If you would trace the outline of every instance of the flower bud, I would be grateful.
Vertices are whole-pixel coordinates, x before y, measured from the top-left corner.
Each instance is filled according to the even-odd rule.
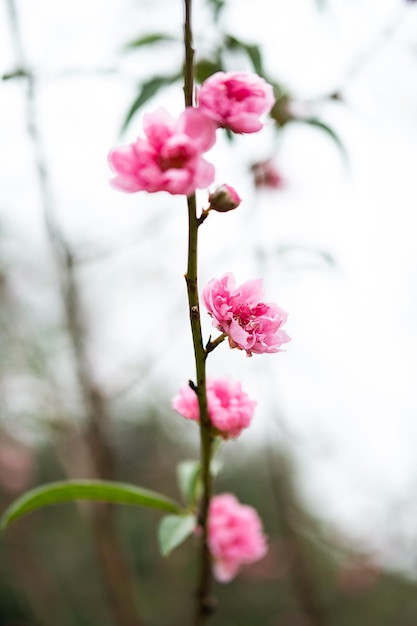
[[[236,209],[239,205],[241,203],[241,199],[234,188],[226,184],[222,184],[209,194],[210,209],[220,212],[227,212]]]

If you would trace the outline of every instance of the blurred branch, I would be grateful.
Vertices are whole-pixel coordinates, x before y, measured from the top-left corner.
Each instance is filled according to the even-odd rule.
[[[393,37],[403,22],[409,10],[405,4],[400,7],[396,16],[391,23],[384,28],[377,35],[374,41],[364,49],[360,51],[349,67],[340,87],[330,96],[336,100],[341,98],[340,94],[353,79],[362,72],[364,68],[374,57]]]
[[[84,326],[80,294],[74,269],[74,257],[65,241],[54,217],[53,204],[45,153],[37,119],[36,102],[36,80],[34,74],[28,68],[23,48],[18,17],[14,0],[7,0],[10,25],[18,67],[22,69],[22,76],[26,81],[26,118],[27,130],[33,145],[35,165],[39,183],[46,229],[59,280],[67,328],[72,344],[77,378],[87,417],[87,426],[85,434],[85,441],[90,452],[95,474],[100,478],[107,479],[111,478],[113,471],[113,455],[107,440],[107,429],[110,416],[106,400],[95,382],[86,347],[86,330]],[[117,540],[113,510],[109,505],[94,505],[92,509],[92,521],[97,550],[106,588],[109,603],[116,622],[121,626],[139,626],[133,590],[132,576]]]
[[[300,607],[312,626],[329,626],[328,618],[317,588],[317,579],[311,563],[305,552],[301,537],[297,527],[302,513],[295,502],[293,486],[289,474],[290,470],[288,461],[282,452],[276,453],[276,446],[272,447],[273,438],[267,436],[266,447],[266,460],[282,536],[290,547],[291,561],[290,574],[292,586]]]
[[[44,81],[56,81],[69,78],[76,77],[107,76],[116,76],[123,79],[136,80],[137,76],[136,74],[125,72],[115,65],[115,66],[102,67],[98,66],[94,67],[70,67],[61,69],[58,71],[46,71],[39,74],[33,69],[18,66],[12,71],[7,72],[0,76],[0,80],[6,81],[16,79],[32,77],[39,81],[40,77]]]

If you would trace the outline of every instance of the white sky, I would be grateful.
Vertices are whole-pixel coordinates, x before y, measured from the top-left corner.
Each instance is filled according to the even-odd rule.
[[[267,299],[276,301],[290,313],[288,329],[293,340],[284,354],[247,359],[242,354],[218,349],[209,365],[210,372],[240,376],[260,407],[253,431],[260,442],[277,414],[301,462],[300,482],[306,498],[330,524],[335,523],[402,565],[413,567],[417,536],[416,486],[417,482],[417,257],[416,180],[417,102],[417,7],[400,0],[328,0],[326,10],[318,11],[314,0],[257,0],[255,27],[252,0],[229,0],[224,20],[233,35],[262,43],[268,69],[273,76],[285,82],[298,100],[311,99],[341,88],[346,103],[312,104],[313,110],[339,133],[348,150],[350,165],[347,170],[334,144],[318,130],[298,124],[285,129],[277,146],[271,128],[256,136],[239,138],[232,148],[221,141],[210,154],[220,181],[234,184],[245,201],[237,212],[207,219],[201,239],[201,282],[231,270],[240,282],[263,274]],[[67,238],[80,250],[116,249],[120,252],[84,268],[82,276],[92,333],[92,348],[98,376],[105,384],[116,385],[135,364],[151,363],[150,383],[168,372],[169,395],[193,373],[182,275],[185,268],[185,213],[182,199],[167,196],[123,195],[109,189],[106,156],[110,147],[119,141],[118,130],[140,79],[161,71],[176,70],[182,58],[181,46],[169,45],[163,53],[120,55],[122,44],[152,30],[181,34],[182,3],[153,0],[74,0],[67,4],[50,0],[20,0],[19,7],[26,53],[38,76],[38,113],[47,153],[58,218]],[[9,81],[1,84],[0,122],[0,221],[9,238],[4,242],[8,265],[13,269],[17,291],[27,299],[32,315],[45,318],[56,305],[45,282],[49,280],[40,204],[31,150],[24,125],[24,81]],[[288,182],[285,191],[256,195],[246,172],[251,160],[273,155]],[[4,0],[0,4],[0,73],[15,69]],[[195,16],[197,49],[203,51],[211,34],[201,2]],[[183,102],[179,86],[152,102],[179,112]],[[331,268],[314,252],[296,251],[296,247],[329,252],[337,264]],[[126,141],[134,138],[140,131],[140,115],[127,130]],[[120,73],[94,74],[87,69],[119,67]],[[281,257],[280,246],[294,246],[293,252]],[[122,251],[123,243],[130,238],[137,243]],[[264,253],[261,262],[255,251],[261,247]]]

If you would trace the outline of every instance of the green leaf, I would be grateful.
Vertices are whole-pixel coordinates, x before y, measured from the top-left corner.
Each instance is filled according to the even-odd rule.
[[[232,50],[240,50],[246,53],[250,60],[252,64],[254,71],[259,75],[265,77],[260,49],[259,46],[247,44],[244,42],[232,36],[228,35],[225,38],[225,45],[227,49]]]
[[[307,118],[298,120],[303,122],[316,127],[324,131],[331,138],[338,148],[345,163],[345,165],[348,165],[349,159],[347,151],[342,141],[335,131],[329,126],[325,123],[315,118]]]
[[[131,106],[127,114],[122,127],[122,131],[125,130],[136,112],[149,100],[163,87],[171,84],[180,79],[181,75],[182,74],[178,73],[170,76],[156,76],[142,84],[139,93],[137,97]]]
[[[186,504],[193,504],[196,500],[198,496],[199,484],[201,473],[200,462],[192,460],[187,460],[181,462],[177,467],[177,478],[180,491]]]
[[[22,496],[6,509],[0,520],[0,530],[4,530],[14,521],[34,510],[50,505],[79,500],[91,500],[110,503],[126,504],[153,508],[174,513],[179,513],[181,509],[175,502],[160,493],[125,483],[118,483],[109,481],[93,480],[76,480],[72,481],[53,482],[38,488],[33,489]]]
[[[153,33],[141,37],[132,41],[125,45],[125,49],[130,49],[135,48],[142,47],[165,41],[176,41],[175,37],[167,34],[161,33]]]
[[[168,556],[171,552],[188,538],[193,532],[196,526],[196,519],[194,515],[181,516],[177,515],[168,515],[163,518],[160,523],[158,533],[159,543],[162,556]]]
[[[4,74],[1,76],[1,80],[8,80],[16,78],[25,78],[29,76],[29,72],[25,69],[23,68],[19,68],[9,73]]]
[[[277,130],[285,125],[294,119],[294,117],[289,108],[290,98],[282,86],[275,82],[271,82],[274,92],[274,96],[276,101],[270,112],[270,117],[276,122],[276,126]]]
[[[184,500],[187,505],[194,505],[201,495],[201,467],[199,462],[194,460],[185,460],[178,464],[177,469],[177,479],[179,488]],[[214,457],[211,461],[211,472],[212,476],[217,476],[224,465],[216,459]],[[217,447],[221,444],[221,440],[217,439]],[[215,453],[215,448],[212,453]]]
[[[224,68],[219,60],[213,61],[206,59],[202,59],[197,62],[195,68],[195,73],[197,82],[201,84],[203,82],[210,76],[215,73],[219,71],[223,71]]]
[[[214,15],[216,21],[225,5],[225,0],[208,0],[208,3],[212,5],[214,11]]]

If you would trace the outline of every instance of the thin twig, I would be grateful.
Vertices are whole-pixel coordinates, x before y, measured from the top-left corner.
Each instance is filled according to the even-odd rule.
[[[288,464],[283,453],[272,447],[273,438],[268,436],[265,444],[266,448],[266,460],[274,499],[283,537],[290,549],[291,560],[290,571],[290,577],[295,596],[299,604],[301,610],[308,619],[311,626],[328,626],[328,616],[317,588],[317,582],[310,559],[306,555],[300,536],[295,523],[295,518],[301,515],[294,501],[293,487],[288,474]]]
[[[342,93],[351,82],[357,77],[379,52],[393,37],[403,22],[407,14],[408,9],[405,5],[401,6],[392,22],[381,30],[373,41],[358,53],[347,70],[339,88],[336,89],[332,95],[334,99],[339,99]]]

